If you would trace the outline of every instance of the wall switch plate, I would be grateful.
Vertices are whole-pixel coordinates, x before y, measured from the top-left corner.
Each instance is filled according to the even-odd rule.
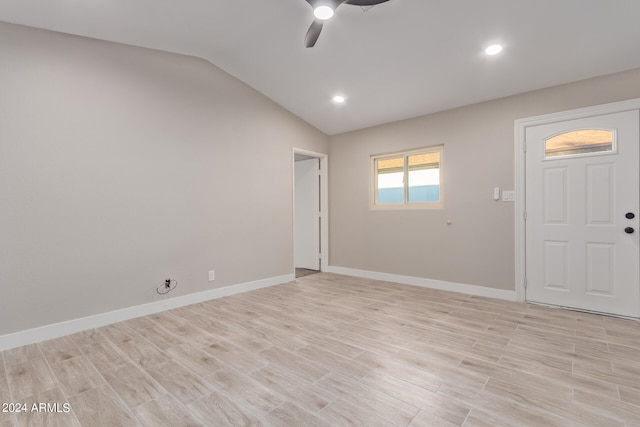
[[[216,271],[212,270],[208,272],[208,281],[211,282],[215,280],[215,272]]]
[[[515,199],[515,191],[511,190],[512,191],[503,191],[502,194],[502,201],[507,202],[513,202]]]
[[[500,191],[499,187],[495,187],[493,193],[493,197],[494,201],[498,201],[500,198]]]

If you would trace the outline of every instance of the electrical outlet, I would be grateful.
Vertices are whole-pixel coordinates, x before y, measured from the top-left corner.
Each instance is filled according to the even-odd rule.
[[[210,270],[208,273],[208,278],[209,282],[211,282],[215,280],[215,272],[214,270]]]

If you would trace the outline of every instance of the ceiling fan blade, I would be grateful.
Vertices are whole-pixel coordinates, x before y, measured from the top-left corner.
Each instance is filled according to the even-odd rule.
[[[386,2],[387,0],[346,0],[344,3],[352,5],[361,6],[371,6]]]
[[[323,20],[315,19],[309,28],[306,34],[305,39],[305,47],[309,48],[314,46],[321,32],[323,25]]]

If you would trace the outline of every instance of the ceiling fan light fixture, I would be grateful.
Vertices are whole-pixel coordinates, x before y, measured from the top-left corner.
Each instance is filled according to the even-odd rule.
[[[497,44],[493,44],[485,49],[485,52],[486,54],[491,56],[496,55],[501,52],[503,48],[501,45]]]
[[[330,19],[334,14],[334,9],[328,5],[324,4],[318,6],[314,8],[314,15],[317,19],[324,20]]]

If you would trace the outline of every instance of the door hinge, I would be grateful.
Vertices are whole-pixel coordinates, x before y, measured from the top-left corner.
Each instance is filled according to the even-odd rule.
[[[527,219],[527,212],[525,209],[523,212],[523,218],[525,222]]]
[[[524,288],[527,289],[528,284],[527,277],[524,277]]]
[[[526,142],[527,141],[523,142],[523,152],[527,153],[526,152],[526,148],[527,146]]]

